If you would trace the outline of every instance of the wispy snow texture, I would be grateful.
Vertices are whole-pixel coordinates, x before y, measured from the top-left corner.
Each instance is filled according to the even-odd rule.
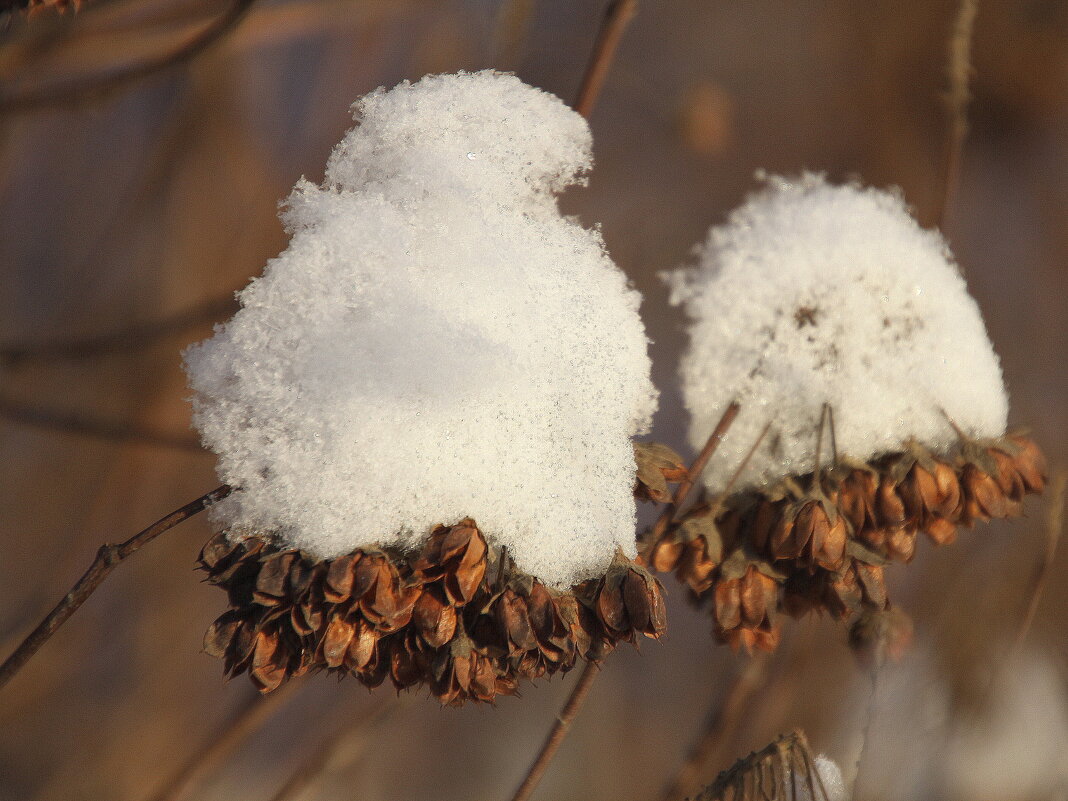
[[[690,444],[700,449],[732,398],[741,402],[741,412],[703,477],[711,491],[723,488],[769,420],[769,433],[737,487],[760,485],[812,470],[823,403],[832,406],[838,452],[860,459],[899,449],[911,438],[937,451],[957,441],[947,415],[971,436],[990,437],[1004,434],[1008,406],[1000,369],[979,312],[939,233],[920,229],[897,194],[853,185],[831,186],[819,175],[805,174],[796,180],[773,178],[711,233],[697,253],[698,265],[671,273],[672,302],[683,306],[693,321],[690,345],[681,365],[684,400],[691,413]],[[830,454],[829,436],[824,441],[825,464]]]
[[[842,771],[838,765],[828,757],[821,754],[814,758],[814,766],[819,776],[828,801],[846,801],[849,795],[843,779]]]
[[[787,766],[782,778],[781,793],[772,793],[773,797],[791,798],[795,801],[847,801],[849,796],[840,767],[830,758],[822,754],[813,758],[812,765],[819,781],[816,781],[816,776],[811,776],[814,793],[809,788],[809,774],[795,776],[792,768]]]
[[[606,254],[600,235],[560,215],[553,193],[576,181],[591,164],[591,138],[586,122],[556,98],[503,73],[438,75],[367,96],[354,107],[359,123],[332,152],[322,188],[300,181],[284,215],[293,240],[239,296],[243,308],[210,339],[184,354],[194,398],[194,420],[206,445],[219,455],[219,475],[243,491],[217,505],[217,520],[237,530],[277,531],[288,543],[326,557],[371,544],[416,546],[434,524],[451,524],[468,515],[526,571],[559,586],[596,574],[608,565],[617,546],[634,554],[633,456],[630,436],[645,428],[655,407],[646,337],[637,312],[640,299]]]

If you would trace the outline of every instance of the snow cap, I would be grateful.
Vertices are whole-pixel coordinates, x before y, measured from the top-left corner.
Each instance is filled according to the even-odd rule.
[[[832,186],[820,175],[807,173],[795,180],[773,177],[722,225],[712,228],[706,242],[696,250],[697,266],[670,273],[671,303],[683,306],[691,320],[690,345],[680,367],[685,404],[691,413],[690,443],[700,449],[732,399],[739,401],[742,410],[703,476],[710,491],[722,490],[768,422],[768,434],[735,487],[759,486],[814,469],[819,423],[825,402],[832,410],[838,454],[864,460],[902,448],[910,439],[943,453],[958,440],[950,419],[971,437],[998,437],[1006,431],[1007,403],[1000,367],[977,308],[939,232],[922,229],[912,218],[899,194],[852,184]],[[830,437],[825,432],[823,464],[830,460]]]
[[[354,106],[359,122],[330,156],[324,187],[298,182],[284,215],[292,241],[238,296],[243,307],[214,337],[185,351],[196,425],[206,446],[217,453],[220,479],[242,489],[213,508],[217,523],[239,534],[272,532],[290,545],[327,558],[368,546],[417,547],[435,525],[473,517],[492,544],[505,546],[519,568],[557,586],[570,584],[604,571],[618,549],[635,554],[634,461],[630,436],[645,429],[655,407],[646,336],[638,314],[640,298],[609,258],[599,235],[560,215],[553,195],[590,167],[590,134],[585,121],[555,97],[526,85],[512,75],[490,72],[433,76],[372,93]]]

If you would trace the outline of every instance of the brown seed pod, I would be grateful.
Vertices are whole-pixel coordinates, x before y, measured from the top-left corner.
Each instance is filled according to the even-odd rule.
[[[844,619],[881,612],[889,607],[883,571],[890,560],[909,563],[916,555],[916,541],[921,532],[937,545],[952,543],[960,525],[970,526],[977,520],[1020,515],[1023,496],[1043,490],[1046,479],[1046,462],[1034,442],[1018,433],[988,443],[962,440],[957,451],[936,457],[917,445],[861,465],[843,458],[825,473],[788,477],[780,486],[743,491],[718,500],[703,498],[641,551],[646,563],[660,572],[670,571],[689,587],[696,602],[710,607],[717,636],[735,646],[758,647],[773,641],[774,615],[779,606],[793,616],[822,611]],[[743,604],[743,580],[755,582],[749,564],[766,564],[765,579],[783,586],[775,603],[758,601],[762,594],[747,583],[749,605]]]
[[[621,641],[634,641],[638,634],[659,638],[666,628],[661,585],[644,569],[619,554],[603,578],[587,581],[567,592],[556,591],[518,570],[503,554],[490,572],[487,543],[472,520],[434,530],[419,553],[410,556],[367,548],[324,561],[256,538],[232,541],[224,533],[212,538],[202,549],[200,564],[211,582],[227,590],[231,606],[210,628],[205,637],[204,651],[223,660],[229,676],[247,672],[260,691],[269,692],[291,677],[322,669],[353,677],[370,688],[388,679],[398,690],[424,685],[444,704],[460,705],[467,701],[493,702],[498,694],[515,694],[520,682],[570,670],[579,658],[598,659]]]
[[[672,448],[659,443],[635,443],[634,448],[637,469],[634,493],[638,499],[662,503],[668,503],[673,499],[668,484],[682,481],[687,477],[688,471],[681,458]]]

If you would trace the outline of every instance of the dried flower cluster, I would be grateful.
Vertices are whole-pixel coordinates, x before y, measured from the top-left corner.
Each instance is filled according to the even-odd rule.
[[[204,650],[223,659],[229,676],[246,672],[263,693],[306,671],[326,670],[351,675],[370,688],[389,679],[398,690],[423,684],[444,704],[458,706],[469,700],[491,702],[499,695],[516,694],[520,682],[570,670],[578,659],[599,659],[621,641],[634,641],[638,634],[659,638],[666,626],[660,583],[642,567],[620,555],[602,578],[584,582],[569,591],[559,591],[517,570],[511,560],[499,552],[491,562],[489,547],[472,519],[450,527],[437,527],[419,553],[410,558],[395,552],[365,548],[325,561],[254,538],[235,541],[220,533],[202,549],[200,564],[212,582],[228,591],[231,608],[208,629]]]
[[[860,464],[844,460],[825,470],[787,479],[772,488],[744,490],[724,498],[704,499],[643,544],[643,559],[658,572],[674,572],[699,601],[710,605],[717,637],[735,647],[773,649],[779,637],[773,614],[781,608],[795,617],[811,611],[826,611],[840,618],[854,617],[867,609],[881,610],[889,606],[883,574],[889,561],[912,561],[921,531],[937,545],[953,542],[958,526],[1020,514],[1025,494],[1042,492],[1046,478],[1045,461],[1035,442],[1021,435],[1010,435],[995,441],[981,442],[962,440],[957,452],[937,458],[919,447]],[[639,497],[653,497],[653,491],[640,484]],[[674,475],[666,458],[662,476]]]

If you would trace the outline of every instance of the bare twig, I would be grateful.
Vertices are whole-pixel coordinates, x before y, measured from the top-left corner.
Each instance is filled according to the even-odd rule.
[[[1042,594],[1049,577],[1058,545],[1063,532],[1066,491],[1068,484],[1068,470],[1061,468],[1053,472],[1048,499],[1046,529],[1046,546],[1042,556],[1035,566],[1029,586],[1030,592],[1027,607],[1016,634],[1007,662],[1011,662],[1019,653],[1034,621]]]
[[[243,742],[253,733],[258,730],[289,696],[293,688],[298,686],[298,682],[289,682],[267,695],[255,694],[196,752],[171,776],[160,790],[152,797],[151,801],[177,801],[195,779],[209,773],[221,763]]]
[[[833,407],[828,402],[825,405],[827,412],[832,453],[832,466],[837,468],[839,456],[838,451],[834,418]]]
[[[0,417],[15,423],[74,434],[122,442],[135,441],[156,446],[194,451],[200,453],[206,453],[197,440],[192,437],[147,429],[125,423],[97,419],[70,412],[43,409],[38,407],[19,404],[9,399],[0,397]]]
[[[33,344],[16,344],[0,347],[0,364],[9,368],[18,368],[30,363],[49,363],[78,360],[137,350],[198,325],[209,323],[232,316],[239,306],[232,293],[226,296],[209,300],[202,304],[154,321],[137,323],[92,336]]]
[[[825,402],[821,408],[821,415],[818,426],[817,437],[817,447],[816,451],[813,475],[813,487],[817,487],[821,479],[822,466],[821,465],[821,458],[825,426],[829,405]]]
[[[83,101],[137,82],[163,71],[190,62],[228,34],[237,26],[257,0],[234,0],[225,11],[194,36],[172,51],[103,75],[19,93],[0,95],[0,111],[10,111],[22,112],[74,101]]]
[[[759,448],[771,427],[773,421],[769,420],[762,429],[760,433],[732,474],[726,484],[718,494],[712,504],[710,514],[713,520],[717,518],[725,502],[745,471],[756,452]]]
[[[693,486],[729,429],[740,410],[740,405],[736,402],[732,402],[723,414],[699,455],[688,469],[687,476],[677,487],[671,503],[656,522],[649,536],[653,542],[657,541],[677,514],[688,496]]]
[[[527,30],[534,12],[535,0],[505,0],[497,13],[492,40],[492,51],[495,63],[501,65],[517,65],[520,59]]]
[[[313,751],[305,761],[300,764],[276,794],[272,797],[271,801],[292,801],[298,797],[328,770],[329,766],[345,753],[351,761],[365,750],[375,725],[395,713],[399,708],[398,703],[381,703],[369,715],[361,717],[354,721],[348,721],[325,743]]]
[[[598,98],[620,42],[626,28],[637,12],[637,0],[612,0],[607,7],[599,29],[592,54],[581,84],[574,106],[575,110],[588,119]]]
[[[719,703],[710,710],[701,734],[691,748],[687,757],[678,770],[674,778],[661,796],[661,801],[674,801],[685,797],[695,788],[700,772],[731,734],[735,732],[746,708],[755,691],[763,684],[766,674],[768,655],[762,651],[751,658],[737,676]]]
[[[946,97],[948,124],[946,137],[942,203],[939,215],[939,226],[945,230],[958,187],[962,149],[968,131],[967,108],[971,98],[969,86],[972,70],[971,53],[974,25],[978,7],[978,0],[961,0],[957,12],[948,44],[948,92]]]
[[[122,561],[161,534],[202,511],[210,505],[230,495],[233,490],[229,485],[223,485],[174,511],[119,545],[106,544],[101,546],[91,566],[66,595],[0,666],[0,690],[48,640],[64,622],[71,617],[115,568]]]
[[[581,708],[590,689],[600,670],[600,664],[596,661],[588,661],[568,700],[547,737],[540,752],[512,797],[512,801],[527,801],[540,781],[556,752],[570,729],[573,720]]]

